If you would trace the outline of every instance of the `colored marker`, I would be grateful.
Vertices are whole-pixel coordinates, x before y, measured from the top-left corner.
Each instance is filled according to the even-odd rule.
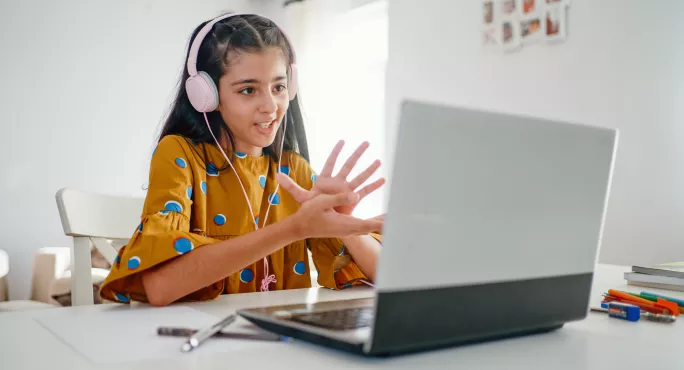
[[[677,304],[673,302],[665,300],[661,298],[657,298],[657,302],[653,302],[643,298],[637,297],[631,294],[624,292],[616,290],[610,289],[608,292],[610,296],[620,298],[629,302],[623,302],[629,304],[633,302],[641,303],[648,306],[659,307],[668,309],[669,313],[675,316],[677,316],[681,313]]]
[[[653,293],[645,292],[641,292],[640,295],[643,298],[655,301],[659,298],[667,300],[675,303],[680,307],[684,306],[684,300],[669,297]]]

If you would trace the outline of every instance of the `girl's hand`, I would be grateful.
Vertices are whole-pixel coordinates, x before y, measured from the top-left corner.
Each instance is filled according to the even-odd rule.
[[[348,159],[336,176],[331,176],[338,157],[344,145],[344,141],[339,141],[334,148],[327,160],[322,171],[318,176],[313,188],[308,191],[299,186],[295,181],[288,176],[281,173],[278,174],[277,179],[281,186],[287,190],[301,205],[320,194],[334,194],[354,192],[359,196],[358,201],[353,203],[335,206],[334,209],[338,214],[351,215],[359,201],[381,187],[385,183],[385,179],[381,178],[365,186],[356,192],[356,190],[377,171],[381,164],[379,160],[374,161],[369,167],[353,179],[347,182],[347,178],[357,163],[360,158],[369,146],[368,142],[362,143]]]
[[[348,207],[357,204],[359,200],[359,195],[353,192],[343,192],[335,194],[318,194],[304,202],[298,211],[291,216],[294,223],[293,229],[296,237],[300,239],[323,237],[327,238],[332,237],[343,238],[360,235],[364,235],[374,231],[382,229],[383,223],[382,219],[376,218],[367,220],[359,219],[349,215],[341,214],[334,210],[338,207]]]

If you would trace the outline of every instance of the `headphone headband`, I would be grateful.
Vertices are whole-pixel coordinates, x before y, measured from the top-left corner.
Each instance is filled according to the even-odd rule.
[[[203,40],[210,31],[215,24],[220,21],[227,18],[240,15],[243,15],[243,13],[231,13],[215,18],[206,24],[198,33],[192,43],[189,53],[187,63],[187,68],[190,76],[194,76],[198,74],[196,67],[196,63],[199,49]]]
[[[193,41],[189,50],[187,62],[187,68],[189,75],[185,85],[189,100],[195,109],[200,112],[209,112],[215,110],[218,105],[218,89],[209,75],[202,71],[197,71],[197,60],[200,47],[204,39],[215,24],[225,19],[236,16],[247,15],[255,15],[257,14],[239,13],[233,13],[220,16],[210,21],[203,27],[199,31]],[[296,95],[298,89],[294,47],[285,33],[283,29],[276,24],[289,47],[292,60],[289,64],[289,79],[288,83],[289,99],[292,100]]]

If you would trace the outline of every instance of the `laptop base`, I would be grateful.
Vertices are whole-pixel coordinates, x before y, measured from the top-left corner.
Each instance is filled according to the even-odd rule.
[[[349,352],[373,356],[388,356],[541,333],[559,329],[567,322],[580,320],[587,315],[588,299],[586,292],[590,288],[593,274],[570,275],[464,286],[390,292],[386,291],[377,292],[376,310],[368,350],[364,351],[364,345],[359,342],[351,343],[307,329],[307,326],[297,327],[274,317],[274,311],[295,309],[302,305],[273,307],[239,311],[243,317],[266,330],[289,337]],[[330,309],[335,306],[334,301],[313,304],[313,309]],[[365,299],[339,302],[341,308],[357,302],[367,304]]]
[[[339,350],[359,354],[364,354],[363,348],[363,344],[355,344],[339,340],[311,332],[288,326],[275,324],[269,321],[259,319],[259,318],[251,316],[242,316],[247,320],[267,331],[291,338],[296,339]]]
[[[472,345],[497,340],[501,340],[532,335],[542,334],[557,330],[563,327],[563,324],[554,326],[535,329],[491,337],[466,340],[455,340],[442,343],[435,343],[426,347],[392,350],[381,352],[364,352],[362,344],[354,344],[291,327],[276,324],[253,317],[245,317],[245,319],[265,330],[274,333],[294,339],[303,341],[335,350],[370,357],[393,357],[418,353],[425,351],[444,349],[457,346]]]

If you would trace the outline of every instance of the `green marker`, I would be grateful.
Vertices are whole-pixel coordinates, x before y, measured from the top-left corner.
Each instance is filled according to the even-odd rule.
[[[652,293],[644,292],[640,292],[642,293],[638,296],[645,299],[646,299],[650,301],[655,301],[659,298],[670,301],[676,303],[679,307],[684,307],[684,300],[677,299],[668,297],[665,296]]]

